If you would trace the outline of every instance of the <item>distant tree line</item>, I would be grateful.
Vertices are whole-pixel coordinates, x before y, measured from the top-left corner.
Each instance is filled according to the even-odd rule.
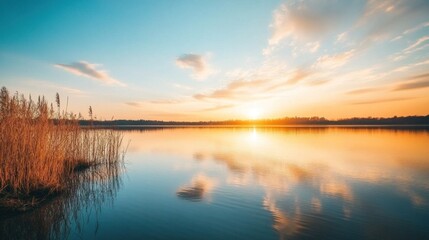
[[[95,120],[80,120],[79,123],[84,126],[88,125],[103,126],[109,125],[120,126],[166,126],[170,125],[173,126],[184,125],[199,126],[218,125],[222,126],[229,125],[429,125],[429,115],[424,116],[407,116],[383,118],[368,117],[364,118],[347,118],[334,120],[330,120],[323,117],[287,117],[275,119],[247,120],[237,120],[215,121],[198,121],[194,122],[180,121],[170,121],[148,120],[109,120],[105,121]]]

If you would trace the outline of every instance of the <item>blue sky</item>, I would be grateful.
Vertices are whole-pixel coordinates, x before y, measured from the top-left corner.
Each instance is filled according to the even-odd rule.
[[[429,14],[429,2],[423,0],[353,1],[315,0],[293,1],[238,1],[45,1],[37,4],[32,1],[1,1],[0,9],[0,83],[11,91],[35,95],[41,94],[53,100],[56,92],[69,99],[69,110],[85,113],[90,104],[98,117],[105,119],[115,118],[181,120],[197,120],[318,115],[333,118],[356,116],[380,116],[429,114]]]

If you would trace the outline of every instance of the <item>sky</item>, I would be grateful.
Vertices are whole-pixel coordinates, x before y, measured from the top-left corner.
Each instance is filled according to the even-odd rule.
[[[6,86],[10,92],[33,96],[42,95],[54,103],[57,91],[62,99],[62,108],[76,113],[80,112],[87,118],[89,105],[98,119],[146,119],[192,121],[318,116],[333,119],[352,117],[382,117],[429,114],[429,0],[304,0],[292,1],[270,0],[236,0],[130,1],[96,0],[52,1],[0,0],[0,86]]]

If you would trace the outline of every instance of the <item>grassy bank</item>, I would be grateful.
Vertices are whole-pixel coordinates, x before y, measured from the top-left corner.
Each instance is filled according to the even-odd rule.
[[[18,94],[10,94],[4,86],[0,92],[0,209],[7,209],[26,210],[36,205],[45,199],[62,192],[75,177],[77,171],[82,170],[94,165],[116,165],[121,159],[120,149],[122,142],[122,135],[117,131],[111,130],[96,130],[80,127],[78,122],[81,117],[62,109],[59,96],[57,93],[55,104],[50,104],[42,97],[38,97],[36,101]],[[92,115],[92,108],[89,114]]]

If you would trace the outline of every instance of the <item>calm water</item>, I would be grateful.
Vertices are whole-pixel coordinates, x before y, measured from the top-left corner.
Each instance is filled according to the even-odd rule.
[[[424,130],[349,128],[290,128],[177,128],[125,131],[125,139],[131,140],[126,157],[126,172],[110,179],[105,179],[85,188],[72,197],[59,198],[33,212],[0,220],[0,238],[41,238],[52,237],[74,239],[346,239],[429,239],[429,131]]]

